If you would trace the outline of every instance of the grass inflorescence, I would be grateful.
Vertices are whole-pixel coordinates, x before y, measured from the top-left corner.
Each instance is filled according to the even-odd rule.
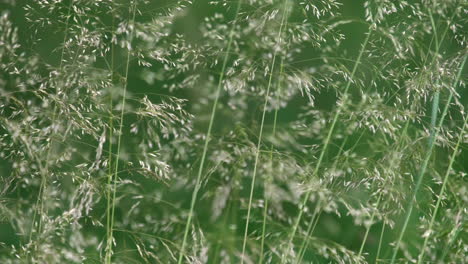
[[[27,1],[6,0],[0,4],[0,263],[345,263],[466,263],[466,176],[468,171],[466,89],[467,29],[466,6],[462,0],[370,1],[319,0],[315,1],[266,0],[210,1],[87,0]]]

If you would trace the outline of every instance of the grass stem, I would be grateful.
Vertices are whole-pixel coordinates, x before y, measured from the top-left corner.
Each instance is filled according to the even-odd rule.
[[[266,225],[268,210],[268,198],[266,192],[267,186],[265,183],[264,191],[265,189],[264,198],[264,210],[263,215],[262,232],[261,241],[260,254],[260,258],[259,263],[263,263],[264,248],[266,232]],[[278,108],[276,108],[274,114],[273,126],[272,133],[272,137],[274,138],[276,131],[278,115]],[[281,61],[279,75],[281,77],[283,73],[284,63],[283,58]],[[281,86],[281,81],[278,81],[277,97],[277,101],[279,101],[279,98]],[[270,164],[273,164],[273,145],[270,150]],[[270,181],[273,180],[269,177],[266,181]]]
[[[453,93],[451,90],[448,99],[440,119],[438,125],[433,129],[429,139],[429,146],[424,160],[421,165],[414,190],[407,209],[405,219],[401,230],[393,251],[392,257],[390,263],[394,264],[398,252],[400,244],[404,235],[411,216],[414,205],[415,200],[421,186],[423,178],[429,162],[435,143],[439,130],[442,125],[453,97]],[[458,73],[452,87],[456,87],[460,79],[463,68],[466,61],[466,54],[462,62]],[[432,108],[436,107],[436,103],[434,103]],[[432,113],[435,111],[433,109]]]
[[[316,165],[311,177],[315,177],[318,173],[319,169],[321,168],[321,164],[328,146],[330,143],[332,135],[334,131],[335,126],[342,111],[341,105],[337,110],[333,118],[331,126],[325,139],[323,147]],[[373,28],[369,28],[369,31],[366,35],[366,37],[359,52],[358,57],[354,65],[352,70],[351,75],[347,83],[343,92],[343,97],[346,97],[352,81],[359,65],[363,54],[365,50],[371,34]],[[291,245],[295,236],[301,220],[304,208],[311,195],[311,191],[307,191],[301,204],[298,215],[294,223],[293,228],[288,241],[286,245],[287,247],[287,251],[291,250]],[[284,263],[286,254],[283,253],[281,263]]]
[[[425,254],[428,241],[430,237],[433,232],[433,226],[445,191],[449,176],[451,172],[454,161],[458,153],[458,150],[463,138],[467,123],[468,119],[468,116],[465,116],[463,125],[461,130],[456,144],[452,154],[450,158],[448,167],[446,171],[441,189],[439,193],[438,197],[431,219],[428,229],[428,233],[424,241],[423,246],[418,257],[418,264],[422,263],[424,258],[424,254]],[[463,68],[463,66],[460,67]]]
[[[130,61],[131,52],[130,48],[127,53],[127,57],[126,62],[124,80],[124,86],[122,98],[122,105],[120,115],[119,131],[117,139],[117,145],[115,161],[114,171],[112,179],[112,197],[110,222],[109,229],[109,233],[107,243],[105,261],[106,264],[110,264],[112,258],[113,252],[112,248],[114,239],[113,236],[113,232],[115,220],[115,205],[117,184],[119,171],[119,163],[121,146],[121,142],[123,131],[124,116],[125,110],[126,98],[128,82],[128,77]],[[130,22],[132,26],[131,29],[129,42],[131,43],[133,39],[134,29],[136,10],[136,0],[133,2],[131,20]]]
[[[201,159],[196,181],[194,189],[192,194],[190,207],[189,212],[186,223],[178,260],[178,264],[181,264],[185,253],[185,249],[195,206],[200,186],[207,152],[215,117],[217,106],[220,96],[224,79],[225,73],[226,68],[231,50],[234,34],[234,29],[235,29],[239,13],[242,1],[239,0],[236,8],[234,21],[232,26],[230,30],[229,37],[221,71],[217,86],[215,98],[213,104],[209,123],[205,140]]]
[[[261,122],[256,151],[253,174],[251,182],[249,198],[245,229],[243,242],[242,249],[241,260],[241,264],[243,264],[245,256],[246,245],[247,241],[249,224],[250,220],[251,210],[255,185],[257,170],[259,159],[261,143],[262,143],[263,130],[266,113],[266,109],[268,104],[270,89],[274,73],[275,65],[278,49],[279,48],[275,48],[272,59],[271,65],[271,69],[268,82],[267,89],[264,102]],[[286,0],[285,3],[280,26],[278,34],[278,45],[280,46],[282,43],[282,34],[286,19],[287,15],[287,6],[288,0]]]

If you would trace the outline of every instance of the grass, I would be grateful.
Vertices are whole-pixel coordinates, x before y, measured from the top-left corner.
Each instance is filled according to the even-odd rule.
[[[41,179],[39,191],[36,202],[34,214],[32,220],[32,224],[29,237],[29,241],[32,242],[33,236],[35,229],[36,221],[36,217],[38,217],[37,229],[36,232],[38,241],[42,231],[42,220],[44,213],[44,193],[46,188],[47,180],[47,176],[48,178],[50,173],[49,169],[49,165],[51,157],[51,151],[53,147],[53,138],[48,145],[47,152],[45,162],[45,166],[39,163],[41,174]],[[68,30],[69,20],[71,12],[71,8],[73,4],[73,1],[70,1],[67,12],[67,17],[65,23],[65,33],[63,39],[64,44],[68,37]],[[64,56],[65,52],[65,47],[62,47],[61,51],[59,67],[59,72],[61,73],[63,69]],[[57,106],[55,103],[54,106],[51,123],[54,124],[56,123],[57,115]],[[30,261],[34,262],[34,254],[32,255]],[[60,87],[56,87],[56,93],[57,95]],[[37,250],[37,244],[33,251],[33,254]],[[52,130],[56,130],[53,127]]]
[[[331,125],[329,129],[326,137],[324,141],[323,146],[318,159],[317,164],[311,174],[311,178],[316,177],[319,170],[328,146],[330,143],[335,126],[337,121],[340,116],[342,110],[339,106],[333,117]],[[371,29],[367,34],[366,38],[361,48],[357,59],[354,65],[349,79],[347,83],[343,92],[343,97],[346,98],[348,91],[357,69],[364,51],[368,42],[371,33]],[[288,248],[290,244],[291,245],[295,236],[301,220],[303,212],[303,210],[301,209],[295,221],[290,236],[288,244],[287,242]],[[302,202],[300,208],[303,208],[309,200],[311,193],[307,191]],[[283,257],[281,263],[284,263],[285,259]],[[287,250],[289,251],[289,247]],[[285,254],[282,255],[285,256]]]
[[[396,256],[398,251],[399,245],[403,237],[409,221],[412,211],[414,207],[414,202],[421,186],[423,177],[428,165],[429,160],[431,156],[435,143],[435,139],[437,136],[441,126],[447,113],[448,108],[451,102],[453,94],[451,92],[443,111],[437,126],[433,128],[429,139],[428,150],[418,175],[416,184],[414,189],[414,193],[410,200],[405,218],[402,228],[395,247],[393,253],[391,263],[395,263]],[[435,124],[436,114],[434,114],[438,105],[438,96],[436,92],[433,101],[433,105],[431,119],[431,124]],[[454,88],[459,81],[460,74],[463,69],[464,64],[466,60],[466,56],[463,60],[460,72],[454,82]]]
[[[262,142],[263,130],[265,121],[266,111],[268,101],[270,94],[270,90],[272,83],[276,60],[277,52],[276,48],[273,53],[272,61],[270,66],[271,70],[269,74],[267,89],[265,95],[265,99],[263,107],[262,115],[259,132],[253,171],[252,180],[250,184],[250,192],[249,196],[247,214],[244,235],[242,248],[241,263],[244,263],[245,253],[247,241],[251,212],[253,196],[254,192],[257,173],[258,164],[259,160],[260,150]],[[288,1],[286,0],[283,8],[283,12],[280,25],[278,32],[278,42],[281,46],[281,40],[283,31],[283,27],[285,23],[287,16],[287,5]]]
[[[233,40],[234,28],[236,25],[237,18],[242,2],[238,1],[236,10],[235,15],[234,23],[231,28],[229,35],[229,39],[223,61],[222,69],[221,70],[216,91],[215,100],[214,100],[207,132],[204,145],[201,159],[194,190],[193,191],[190,206],[189,212],[186,223],[179,256],[178,263],[181,264],[185,253],[185,249],[187,238],[189,231],[193,215],[195,205],[197,198],[198,193],[200,186],[205,160],[208,149],[209,142],[217,108],[218,101],[220,96],[227,63],[228,61],[232,43]]]
[[[405,219],[392,254],[391,264],[395,262],[399,247],[402,239],[405,233],[414,206],[414,202],[422,184],[423,178],[427,168],[429,160],[432,154],[439,128],[440,128],[444,119],[451,101],[453,95],[452,92],[450,93],[445,107],[437,127],[436,128],[438,110],[439,108],[439,102],[440,92],[436,90],[433,96],[431,112],[430,133],[428,141],[428,149],[426,153],[424,161],[421,165],[413,193],[412,197],[410,199],[406,213]],[[436,29],[436,26],[431,12],[429,12],[432,27],[434,32],[435,46],[435,55],[436,57],[439,53],[440,46]],[[455,86],[458,83],[460,74],[458,75],[455,82]],[[445,36],[446,32],[444,32],[441,39],[441,43]],[[464,65],[464,62],[461,64]]]
[[[371,1],[353,5],[341,0],[203,1],[180,0],[168,1],[9,1],[1,3],[0,19],[0,263],[294,263],[464,263],[466,194],[464,184],[467,169],[466,126],[466,24],[461,0],[401,2]]]
[[[422,263],[424,259],[425,252],[428,244],[429,239],[431,236],[436,216],[438,211],[445,191],[449,176],[452,170],[452,167],[459,150],[460,144],[462,140],[466,128],[467,120],[466,116],[465,116],[463,125],[460,132],[458,139],[452,154],[449,161],[448,167],[443,180],[442,186],[438,195],[437,201],[434,208],[428,229],[428,235],[425,236],[424,242],[422,248],[418,257],[418,263]],[[461,77],[459,77],[466,61],[466,57],[465,57],[460,68],[459,76],[457,76],[457,81]],[[457,83],[453,84],[456,86]]]
[[[119,172],[119,163],[123,130],[124,118],[126,99],[128,80],[129,69],[130,63],[131,50],[128,50],[127,53],[125,72],[123,83],[123,92],[121,106],[119,127],[117,139],[117,143],[114,172],[110,175],[109,180],[112,186],[111,190],[112,196],[110,205],[110,209],[106,211],[111,213],[107,215],[108,219],[110,216],[107,233],[107,241],[105,261],[106,264],[110,264],[112,261],[114,237],[113,230],[114,232],[115,214],[116,195],[117,189],[117,184]],[[133,5],[130,10],[131,16],[130,25],[135,26],[135,18],[137,5],[137,1],[134,1]],[[134,33],[132,27],[129,36],[129,42],[131,46]]]

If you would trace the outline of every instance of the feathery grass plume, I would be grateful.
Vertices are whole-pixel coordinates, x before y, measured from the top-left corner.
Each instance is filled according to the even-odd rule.
[[[104,147],[109,141],[105,132],[111,130],[104,121],[108,115],[107,97],[102,96],[112,91],[113,100],[118,101],[121,81],[108,78],[111,71],[107,66],[106,56],[112,43],[121,48],[125,47],[125,26],[120,12],[125,5],[115,5],[119,27],[113,38],[106,24],[108,6],[106,2],[93,3],[89,1],[48,2],[42,1],[22,5],[27,15],[25,21],[36,22],[29,30],[38,35],[44,30],[57,31],[66,38],[60,47],[54,50],[52,45],[48,52],[62,54],[55,65],[54,56],[46,57],[36,50],[12,42],[12,50],[2,50],[2,56],[6,55],[3,66],[12,68],[9,80],[2,89],[2,135],[10,146],[3,149],[2,161],[24,160],[31,154],[31,164],[20,162],[23,173],[18,174],[20,167],[14,168],[2,180],[10,183],[3,193],[13,198],[15,193],[29,193],[30,197],[38,196],[36,190],[43,196],[40,202],[43,214],[36,218],[41,219],[41,229],[29,243],[26,239],[11,249],[21,262],[30,257],[34,263],[80,263],[85,259],[97,258],[101,232],[89,231],[100,227],[102,215],[92,210],[101,206],[104,175],[107,162]],[[161,139],[183,138],[190,129],[190,115],[183,110],[184,101],[170,96],[156,105],[143,97],[129,96],[132,101],[129,105],[142,105],[142,111],[132,113],[141,120],[131,128],[143,147],[136,153],[122,157],[128,162],[124,171],[158,181],[170,177],[171,169],[158,153],[157,146],[161,146]],[[17,206],[9,205],[5,210],[18,212],[18,218],[10,218],[11,225],[17,227],[22,237],[29,233],[34,208],[26,203],[23,197]],[[21,35],[8,23],[9,30],[2,26],[2,34],[10,39],[5,40],[18,42]],[[49,170],[47,191],[42,191],[38,179],[43,176],[43,164],[49,164]],[[28,44],[35,48],[41,44],[41,39],[34,39]],[[156,109],[158,120],[147,120]],[[113,76],[118,77],[121,71],[121,62]],[[69,19],[68,34],[63,34],[67,26],[63,22]],[[137,128],[147,126],[143,135]],[[29,155],[21,154],[20,149],[28,150]],[[53,139],[54,144],[48,152],[49,144]],[[5,13],[2,20],[7,22],[8,17]],[[161,132],[156,139],[155,129]],[[90,255],[81,255],[87,249]],[[120,59],[123,49],[117,52]],[[149,34],[140,29],[139,34]],[[57,113],[57,118],[53,119],[53,112]],[[7,60],[15,59],[10,65]],[[75,242],[68,244],[68,238]],[[183,131],[176,129],[180,125]],[[27,177],[21,175],[28,172]],[[123,106],[115,104],[117,108]]]
[[[160,1],[98,0],[0,1],[0,263],[372,263],[393,262],[466,263],[466,132],[466,51],[467,25],[466,6],[463,0],[365,1],[324,0]]]

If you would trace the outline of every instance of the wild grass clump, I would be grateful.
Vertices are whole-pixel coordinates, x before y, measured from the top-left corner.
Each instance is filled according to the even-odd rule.
[[[467,153],[466,67],[467,54],[467,10],[463,0],[367,1],[321,0],[317,1],[269,0],[208,1],[86,0],[9,1],[0,3],[0,263],[382,263],[466,263]]]

